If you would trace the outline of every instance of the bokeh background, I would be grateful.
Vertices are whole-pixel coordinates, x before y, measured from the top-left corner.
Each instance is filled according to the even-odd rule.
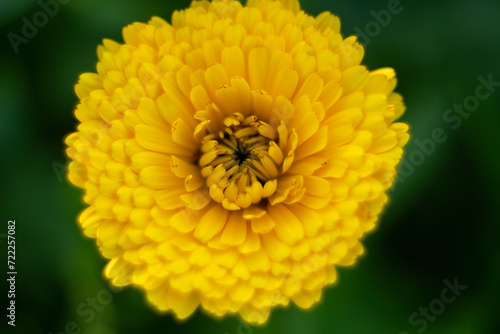
[[[66,160],[62,138],[78,124],[71,112],[77,102],[73,87],[80,73],[95,70],[97,44],[105,37],[121,41],[121,27],[135,21],[147,21],[153,14],[169,19],[174,9],[187,8],[189,0],[166,1],[152,0],[64,0],[55,16],[15,52],[7,37],[10,32],[21,35],[25,16],[29,21],[42,9],[36,0],[1,0],[0,5],[0,231],[1,333],[81,333],[102,334],[125,333],[211,333],[219,334],[249,333],[388,333],[499,334],[500,262],[500,87],[493,87],[490,97],[473,104],[480,77],[500,83],[500,1],[448,1],[400,0],[401,13],[392,15],[389,24],[376,23],[375,13],[388,8],[388,1],[359,0],[349,1],[302,1],[302,8],[314,16],[327,9],[340,16],[343,36],[361,32],[367,34],[362,40],[366,47],[365,64],[371,69],[388,66],[395,67],[399,78],[398,91],[402,93],[408,108],[403,120],[411,125],[412,140],[405,151],[406,166],[390,195],[392,199],[376,231],[365,238],[366,252],[355,267],[341,268],[337,284],[325,290],[321,303],[306,312],[293,306],[275,311],[264,327],[249,327],[234,316],[217,321],[199,311],[186,322],[180,323],[168,315],[157,315],[146,303],[143,294],[135,289],[111,290],[101,274],[104,263],[93,241],[83,237],[75,219],[83,207],[81,190],[70,185],[64,178]],[[15,329],[7,325],[6,245],[7,222],[16,219],[17,313]],[[441,311],[438,306],[446,280],[467,286],[459,296]],[[422,322],[420,308],[427,308],[432,304],[441,313]],[[448,109],[465,102],[473,110],[467,118]],[[442,129],[446,140],[430,144],[434,129]],[[96,306],[93,310],[88,301],[98,297]]]

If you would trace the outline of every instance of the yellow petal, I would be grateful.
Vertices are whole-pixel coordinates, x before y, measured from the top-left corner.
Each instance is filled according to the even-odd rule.
[[[182,187],[183,183],[181,179],[177,178],[171,171],[169,167],[163,166],[149,166],[142,169],[140,173],[139,180],[144,186],[149,187],[155,189],[175,188]]]
[[[301,308],[306,309],[311,307],[311,305],[319,301],[321,296],[321,289],[311,291],[307,290],[302,290],[295,294],[291,298],[295,304]]]
[[[270,58],[269,52],[265,47],[261,47],[255,49],[250,52],[249,59],[249,68],[252,69],[249,73],[250,85],[253,89],[257,90],[261,89],[266,90],[267,86],[268,76],[268,66]]]
[[[273,205],[268,205],[268,211],[275,223],[274,231],[275,231],[277,236],[284,242],[289,245],[293,245],[304,236],[304,230],[301,222],[297,218],[286,206],[281,204]]]
[[[139,144],[143,147],[150,150],[157,152],[177,155],[180,156],[184,156],[189,155],[185,148],[179,145],[173,141],[171,135],[155,127],[143,124],[138,124],[135,129],[136,133],[136,138]]]
[[[300,204],[297,204],[290,207],[290,211],[296,216],[299,221],[304,221],[304,235],[309,237],[317,235],[319,229],[323,226],[324,222],[323,223],[323,218],[319,212]]]
[[[246,227],[247,222],[243,218],[239,212],[234,212],[236,213],[232,213],[227,222],[221,237],[221,243],[229,245],[236,245],[240,244],[244,241],[246,236],[247,226]]]
[[[239,302],[247,302],[252,296],[254,292],[253,288],[247,285],[243,284],[237,284],[230,290],[229,295],[229,297],[233,300]]]
[[[172,309],[179,319],[184,319],[191,315],[195,311],[198,306],[200,302],[199,298],[198,293],[194,292],[184,294],[179,292],[173,288],[170,288],[166,296],[167,301],[170,308]]]
[[[228,211],[223,208],[219,205],[214,205],[200,220],[194,232],[194,236],[198,239],[203,243],[207,242],[214,236],[222,230],[226,223],[228,216]]]
[[[226,47],[222,52],[221,62],[225,69],[229,77],[232,78],[238,76],[244,78],[246,77],[246,73],[245,58],[241,48],[235,46]]]
[[[267,253],[272,260],[277,261],[281,261],[289,256],[291,252],[291,247],[277,238],[274,232],[270,230],[270,232],[262,234],[262,243]]]
[[[266,213],[260,217],[251,219],[251,227],[253,232],[258,233],[265,233],[271,230],[275,225],[273,219],[269,216],[270,215]]]
[[[247,236],[244,242],[240,245],[238,245],[238,250],[242,253],[244,254],[258,250],[261,244],[260,238],[259,234],[253,232],[250,226],[247,225]]]

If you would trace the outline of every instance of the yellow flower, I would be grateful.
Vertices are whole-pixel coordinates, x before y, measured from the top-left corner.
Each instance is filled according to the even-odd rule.
[[[393,92],[396,85],[395,72],[389,68],[370,71],[360,64],[364,52],[354,36],[342,39],[339,18],[325,11],[315,18],[302,12],[297,0],[249,0],[245,7],[233,0],[193,1],[189,9],[174,12],[171,24],[154,16],[148,24],[135,23],[123,29],[124,44],[105,39],[98,49],[97,73],[83,73],[75,89],[80,101],[74,113],[80,122],[78,131],[67,136],[70,182],[85,190],[84,200],[89,206],[78,219],[86,235],[95,239],[102,255],[110,260],[104,273],[115,286],[133,285],[144,290],[150,302],[160,311],[172,311],[179,318],[187,318],[199,306],[217,316],[238,312],[247,322],[264,323],[273,307],[293,302],[303,308],[308,308],[320,299],[323,287],[336,281],[336,266],[351,265],[363,251],[359,238],[374,227],[387,198],[386,191],[392,184],[408,136],[406,124],[394,122],[405,110],[401,96]]]

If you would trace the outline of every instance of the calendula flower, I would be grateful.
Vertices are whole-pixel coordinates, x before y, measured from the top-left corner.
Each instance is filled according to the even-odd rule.
[[[84,200],[89,206],[78,219],[86,235],[95,239],[102,255],[109,260],[104,274],[116,286],[133,285],[145,291],[148,299],[159,311],[171,311],[179,318],[187,318],[199,306],[217,317],[237,312],[249,323],[264,323],[273,307],[293,303],[307,309],[320,299],[322,289],[336,280],[336,266],[351,265],[363,251],[360,238],[375,226],[387,198],[386,191],[392,184],[408,135],[408,125],[394,122],[405,110],[401,96],[393,92],[396,85],[395,72],[389,68],[370,71],[360,64],[364,50],[355,37],[341,38],[339,18],[327,12],[314,17],[302,12],[297,0],[249,0],[246,7],[234,0],[193,1],[190,8],[173,13],[171,24],[155,16],[147,24],[135,23],[123,28],[124,44],[105,39],[98,49],[97,73],[83,73],[75,89],[80,101],[74,113],[80,122],[78,130],[67,137],[70,182],[85,190]]]

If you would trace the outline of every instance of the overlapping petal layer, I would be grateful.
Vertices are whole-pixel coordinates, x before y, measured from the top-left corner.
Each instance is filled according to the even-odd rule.
[[[81,102],[74,112],[80,123],[77,131],[67,137],[70,182],[86,190],[84,200],[89,206],[80,216],[79,221],[86,235],[95,239],[103,256],[110,259],[104,274],[117,286],[134,285],[144,290],[149,300],[160,310],[172,310],[178,318],[187,318],[199,305],[216,316],[237,312],[248,322],[263,323],[274,306],[286,305],[291,301],[306,309],[319,300],[323,287],[336,279],[335,266],[352,264],[363,251],[359,238],[374,227],[387,198],[386,191],[392,184],[408,136],[406,124],[394,122],[405,110],[401,96],[393,92],[396,85],[395,72],[389,68],[370,71],[360,64],[364,52],[355,37],[341,38],[339,18],[326,12],[315,18],[304,13],[296,0],[249,0],[245,8],[237,1],[194,1],[189,9],[173,13],[172,25],[155,16],[148,24],[135,23],[123,29],[124,44],[105,39],[98,51],[97,73],[82,74],[75,90]]]

